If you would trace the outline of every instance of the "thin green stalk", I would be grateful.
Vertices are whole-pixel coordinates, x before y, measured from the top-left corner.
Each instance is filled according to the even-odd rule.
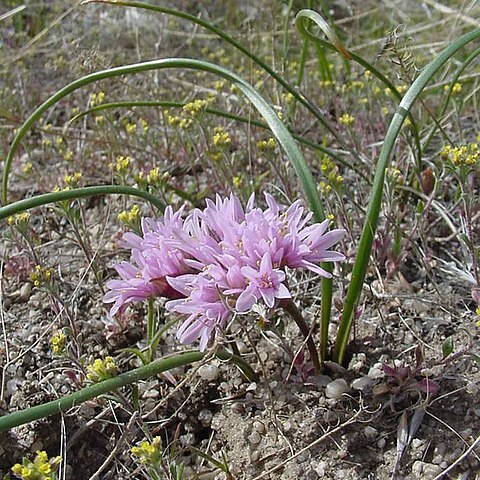
[[[341,364],[343,361],[353,321],[354,313],[360,297],[370,257],[374,236],[377,226],[381,205],[385,172],[397,138],[403,123],[414,103],[428,83],[439,69],[460,49],[470,42],[480,38],[480,28],[475,30],[461,37],[443,51],[432,61],[426,67],[410,87],[401,101],[388,129],[379,157],[374,179],[374,183],[368,207],[367,214],[355,261],[337,336],[334,354],[334,360]]]
[[[98,195],[113,194],[120,194],[129,195],[145,199],[162,212],[166,209],[162,201],[153,195],[133,187],[113,185],[104,185],[102,186],[93,186],[74,189],[48,193],[25,199],[0,207],[0,220],[4,219],[12,215],[34,208],[61,201]]]
[[[93,73],[76,80],[59,90],[35,110],[19,129],[12,143],[5,162],[2,183],[2,203],[7,204],[7,195],[8,179],[14,154],[28,130],[42,115],[45,111],[67,95],[84,86],[100,80],[124,75],[156,70],[174,68],[195,69],[215,74],[233,83],[252,103],[263,117],[274,135],[288,156],[298,176],[316,221],[322,221],[324,217],[323,207],[317,190],[316,183],[298,146],[290,133],[280,120],[275,112],[254,88],[240,77],[224,68],[208,62],[184,58],[170,58],[117,67]]]
[[[316,45],[317,51],[317,56],[319,67],[320,73],[322,80],[327,81],[331,81],[333,77],[330,68],[327,57],[326,56],[325,51],[320,45]]]
[[[40,405],[5,415],[0,417],[0,430],[6,430],[59,413],[65,412],[71,408],[76,407],[87,401],[116,390],[122,387],[157,375],[168,370],[201,361],[209,352],[187,351],[157,360],[147,365],[142,366],[112,378],[84,388],[79,391]],[[243,359],[225,350],[220,350],[214,355],[225,362],[230,360],[236,364],[250,381],[258,381],[258,376]]]
[[[147,332],[147,345],[150,346],[154,337],[155,333],[155,328],[154,301],[153,297],[149,297],[148,309]]]
[[[177,108],[181,108],[186,105],[186,102],[166,101],[121,101],[106,103],[90,108],[79,113],[70,119],[67,124],[67,128],[74,122],[87,115],[100,111],[117,108],[152,107]],[[304,145],[328,155],[329,157],[345,167],[353,171],[357,174],[370,185],[372,184],[371,180],[360,170],[353,164],[344,159],[334,150],[312,141],[300,135],[289,130],[295,140]],[[218,116],[243,123],[255,126],[259,128],[270,130],[270,128],[265,122],[234,114],[222,110],[211,108],[206,108],[205,113]]]
[[[288,57],[288,39],[289,41],[288,32],[290,20],[290,16],[292,11],[293,5],[293,0],[289,0],[287,11],[285,15],[284,27],[283,38],[283,71],[285,71],[286,65],[286,61]]]
[[[308,49],[310,40],[305,36],[300,57],[299,69],[298,69],[296,82],[297,86],[300,86],[302,82],[307,58],[308,54]],[[307,6],[308,10],[313,8],[313,0],[308,0]],[[307,20],[307,30],[310,26],[311,21]]]
[[[110,0],[84,0],[82,4],[96,3],[109,4],[119,6],[136,8],[148,10],[166,14],[182,18],[198,25],[214,33],[228,43],[251,59],[287,90],[299,102],[306,107],[335,138],[341,145],[343,143],[341,138],[325,117],[320,110],[315,107],[304,95],[299,93],[295,87],[285,80],[282,76],[277,73],[264,61],[222,30],[214,25],[197,17],[184,12],[169,8],[132,1]]]

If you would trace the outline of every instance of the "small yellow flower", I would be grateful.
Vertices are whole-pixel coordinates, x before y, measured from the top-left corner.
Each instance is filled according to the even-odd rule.
[[[14,474],[24,480],[53,480],[53,475],[56,471],[62,460],[60,456],[53,457],[49,459],[47,453],[43,451],[37,451],[36,456],[33,462],[26,459],[23,460],[22,464],[15,464],[11,469]]]
[[[49,284],[51,282],[54,270],[50,268],[43,267],[39,265],[36,265],[34,271],[30,273],[30,278],[34,285],[34,286],[38,287],[45,284]]]
[[[457,94],[461,92],[462,88],[462,84],[458,82],[457,82],[452,86],[451,90],[452,94]],[[450,85],[445,85],[444,89],[446,93],[450,91]]]
[[[64,178],[65,183],[70,187],[73,188],[77,187],[83,175],[79,172],[75,172],[73,175],[67,174]]]
[[[113,377],[117,374],[117,368],[114,360],[112,356],[107,356],[104,360],[100,359],[96,359],[93,363],[87,366],[87,379],[93,382],[93,383],[97,383]]]
[[[147,180],[148,184],[153,185],[159,184],[161,180],[161,176],[159,167],[154,167],[154,168],[150,170],[147,176]]]
[[[262,151],[269,150],[273,151],[275,148],[275,140],[272,136],[266,140],[259,140],[257,143],[257,147]]]
[[[64,160],[68,162],[73,158],[74,154],[74,152],[70,149],[69,149],[65,152],[64,156]]]
[[[139,121],[144,133],[147,133],[149,129],[149,127],[148,123],[145,119],[141,118],[140,117]]]
[[[286,103],[291,103],[294,99],[294,97],[292,93],[289,92],[287,93],[282,94],[282,95],[283,98]]]
[[[33,166],[31,162],[27,162],[23,168],[22,167],[22,171],[25,175],[29,175],[32,172],[33,168]]]
[[[191,127],[193,123],[193,120],[190,118],[184,118],[180,120],[179,124],[178,124],[180,128],[185,130]]]
[[[364,88],[364,82],[360,81],[352,81],[350,85],[353,88],[361,89]]]
[[[188,103],[182,107],[182,113],[191,117],[196,118],[200,117],[208,105],[208,100],[197,99]]]
[[[346,126],[352,125],[355,120],[355,117],[347,113],[344,113],[339,119],[340,123]]]
[[[170,126],[178,126],[181,120],[180,117],[171,115],[168,115],[167,120]]]
[[[234,176],[232,182],[233,180],[233,183],[234,187],[238,189],[241,185],[243,182],[243,180],[241,176]]]
[[[452,147],[451,145],[447,145],[442,149],[441,154],[442,159],[450,162],[457,167],[474,166],[480,159],[480,149],[478,144],[473,141],[472,143],[458,147]]]
[[[27,225],[30,217],[30,213],[28,212],[24,212],[13,215],[7,218],[7,224],[11,226],[13,226],[22,227]]]
[[[333,221],[335,218],[334,214],[330,213],[328,214],[327,214],[326,218],[329,220]]]
[[[216,82],[215,80],[214,86],[215,90],[220,91],[225,87],[226,81],[224,80],[217,80]]]
[[[136,223],[139,219],[140,214],[140,210],[138,205],[134,205],[129,211],[124,210],[118,215],[118,219],[124,224],[127,225],[132,225]]]
[[[127,174],[130,168],[131,158],[128,156],[118,156],[115,165],[112,167],[116,170],[115,171],[121,175],[123,175]]]
[[[156,436],[152,440],[151,442],[145,441],[141,442],[139,445],[132,447],[131,451],[132,455],[136,457],[141,463],[148,465],[154,465],[160,461],[162,457],[162,443],[160,437]]]
[[[90,97],[90,106],[93,107],[102,103],[103,103],[105,97],[105,93],[101,91],[102,92],[96,93],[92,93]]]
[[[66,336],[63,332],[59,331],[61,332],[57,332],[51,337],[50,342],[51,347],[54,355],[59,355],[64,351],[67,340]]]
[[[221,160],[222,158],[222,152],[220,151],[215,151],[209,150],[208,153],[208,155],[211,159],[212,160],[217,162]]]
[[[231,139],[229,133],[224,131],[221,127],[214,128],[216,133],[215,133],[212,139],[212,140],[214,144],[215,145],[220,148],[224,148],[230,145],[231,143]]]
[[[135,123],[127,123],[125,126],[126,130],[128,134],[133,134],[136,132],[137,128],[137,124]]]

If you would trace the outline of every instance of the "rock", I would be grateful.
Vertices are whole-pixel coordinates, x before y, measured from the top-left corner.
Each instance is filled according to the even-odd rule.
[[[373,439],[378,435],[378,431],[373,427],[369,426],[366,426],[364,430],[364,434],[367,439]]]
[[[202,409],[199,413],[198,415],[198,419],[204,427],[206,427],[210,426],[211,422],[212,422],[213,414],[210,410],[206,409]]]
[[[419,461],[415,461],[412,467],[412,472],[415,477],[420,480],[431,480],[442,472],[442,468],[437,465],[435,465],[425,462]]]
[[[260,458],[260,452],[258,451],[253,451],[250,455],[250,461],[253,463],[257,463]]]
[[[24,283],[20,289],[19,298],[22,301],[28,301],[28,300],[30,297],[32,289],[32,287],[31,283],[27,282],[25,283]]]
[[[368,377],[369,378],[373,380],[379,379],[384,377],[384,372],[378,368],[374,367],[371,367],[367,375]]]
[[[264,434],[266,431],[265,424],[262,422],[258,421],[254,421],[253,425],[253,429],[256,431],[260,434]]]
[[[325,391],[327,398],[334,399],[339,399],[342,395],[350,390],[348,383],[343,379],[337,379],[327,384]]]
[[[351,385],[354,390],[364,391],[371,383],[372,379],[366,376],[364,377],[358,378],[353,381]]]
[[[261,436],[258,432],[254,430],[248,437],[248,441],[252,444],[256,445],[260,443],[261,441]]]
[[[209,382],[212,382],[218,379],[220,372],[218,366],[217,366],[213,364],[203,365],[199,370],[199,374],[202,379]]]
[[[313,376],[309,378],[309,381],[313,384],[319,387],[325,387],[330,383],[332,382],[332,378],[330,376],[326,375],[319,374]]]

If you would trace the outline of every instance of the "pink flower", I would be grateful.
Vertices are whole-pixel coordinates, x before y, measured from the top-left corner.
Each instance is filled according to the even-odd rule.
[[[227,198],[216,197],[215,202],[208,200],[205,210],[196,209],[182,221],[182,209],[175,213],[168,207],[162,220],[142,219],[142,237],[129,232],[124,235],[124,245],[132,249],[132,263],[123,262],[115,268],[123,280],[112,280],[106,284],[112,290],[104,296],[104,302],[115,302],[110,312],[113,314],[130,303],[157,296],[170,298],[166,305],[167,310],[188,316],[176,334],[182,343],[190,343],[200,338],[200,348],[204,349],[235,312],[246,313],[259,302],[271,310],[281,299],[289,299],[291,295],[286,285],[285,267],[292,269],[305,268],[325,277],[331,276],[317,263],[344,260],[344,255],[329,249],[344,236],[345,231],[340,228],[327,232],[329,221],[307,226],[313,214],[305,211],[301,201],[297,201],[287,208],[279,204],[269,194],[264,195],[268,206],[265,210],[254,206],[254,196],[251,196],[244,211],[238,198],[232,194]]]
[[[261,298],[268,308],[273,308],[275,304],[275,299],[280,299],[291,298],[291,294],[285,285],[282,283],[285,279],[285,272],[273,268],[270,253],[267,251],[263,256],[261,261],[259,271],[249,266],[245,266],[241,268],[241,272],[248,281],[248,285],[239,296],[236,303],[236,311],[243,312],[250,310],[255,303]]]

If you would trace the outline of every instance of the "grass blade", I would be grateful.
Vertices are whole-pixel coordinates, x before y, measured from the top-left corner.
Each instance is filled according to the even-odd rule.
[[[397,138],[403,123],[414,103],[425,87],[439,69],[460,49],[474,40],[480,38],[480,29],[476,29],[458,39],[437,56],[434,60],[429,63],[408,90],[400,103],[387,132],[379,157],[374,179],[374,183],[368,207],[367,214],[354,265],[351,280],[347,294],[337,337],[334,354],[334,360],[341,364],[343,361],[353,321],[353,315],[361,294],[363,284],[369,262],[371,250],[380,212],[385,172]]]
[[[97,195],[114,194],[120,194],[129,195],[142,198],[148,201],[162,212],[164,211],[165,207],[164,203],[158,198],[151,194],[133,187],[114,185],[104,185],[100,186],[92,186],[43,194],[22,200],[0,207],[0,220],[7,218],[12,215],[34,208],[64,200],[68,200],[93,196]]]

